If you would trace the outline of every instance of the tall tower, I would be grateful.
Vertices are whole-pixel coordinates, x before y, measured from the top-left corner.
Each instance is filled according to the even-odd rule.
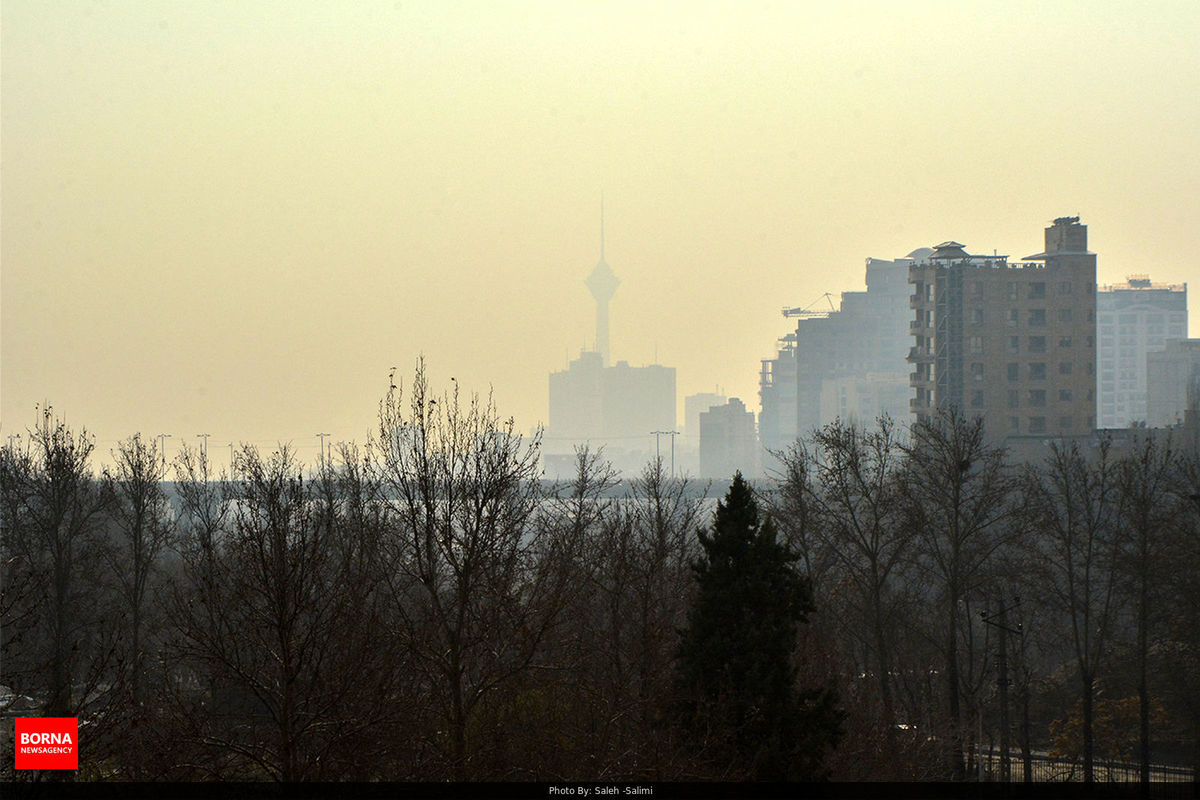
[[[613,296],[620,282],[606,262],[604,255],[604,207],[602,199],[601,217],[600,260],[585,281],[596,303],[596,349],[601,355],[603,365],[608,366],[610,362],[609,335],[609,302]]]

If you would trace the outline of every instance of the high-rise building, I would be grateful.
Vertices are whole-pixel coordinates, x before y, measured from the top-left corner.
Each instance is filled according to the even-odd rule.
[[[1095,428],[1095,293],[1096,255],[1087,250],[1087,227],[1076,217],[1063,217],[1045,230],[1045,251],[1025,258],[1023,264],[1010,264],[1006,255],[969,255],[959,242],[943,242],[927,257],[910,266],[913,345],[907,359],[913,364],[911,408],[918,418],[928,418],[938,410],[955,407],[968,416],[984,417],[989,434],[999,437],[1069,437],[1090,434]]]
[[[798,438],[839,417],[869,425],[882,412],[900,420],[908,417],[908,371],[905,362],[908,328],[908,267],[921,251],[893,261],[870,258],[866,259],[866,291],[843,292],[839,310],[821,311],[785,309],[785,316],[798,317],[795,331],[782,338],[775,358],[763,360],[760,376],[760,404],[759,433],[763,447],[774,452],[785,449]]]
[[[747,410],[740,398],[731,398],[727,404],[715,406],[699,415],[700,435],[700,477],[726,481],[739,471],[748,479],[757,476],[760,469],[758,438],[755,433],[754,414]]]
[[[1122,284],[1100,286],[1097,296],[1097,370],[1098,428],[1122,428],[1138,422],[1151,423],[1146,399],[1152,386],[1148,379],[1147,354],[1163,350],[1168,339],[1183,339],[1187,337],[1187,286],[1151,282],[1149,275],[1132,275]]]
[[[1148,427],[1173,427],[1183,424],[1189,404],[1196,399],[1197,389],[1200,389],[1200,339],[1167,340],[1162,349],[1149,352],[1146,357],[1147,388],[1145,421]]]
[[[586,444],[594,449],[603,447],[610,463],[619,470],[636,473],[655,454],[654,431],[673,431],[676,419],[676,380],[674,368],[657,364],[635,368],[623,360],[609,366],[608,305],[619,283],[604,257],[604,235],[602,210],[600,260],[585,282],[596,301],[596,350],[583,352],[562,371],[549,374],[549,419],[543,443],[543,461],[548,477],[565,477],[573,472],[575,447]]]

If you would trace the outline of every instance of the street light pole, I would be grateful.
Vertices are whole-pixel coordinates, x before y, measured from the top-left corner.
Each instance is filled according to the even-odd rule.
[[[656,437],[656,457],[660,459],[659,444],[659,438],[662,434],[671,436],[671,476],[674,476],[675,463],[674,454],[674,437],[680,433],[673,430],[669,431],[658,430],[650,432]]]
[[[1019,607],[1020,598],[1015,596],[1013,605],[1001,607],[994,618],[986,611],[979,612],[983,623],[999,629],[999,650],[998,654],[999,666],[997,684],[999,689],[1001,709],[1000,754],[1001,761],[1000,765],[1001,781],[1008,782],[1011,778],[1011,763],[1009,751],[1008,688],[1011,682],[1008,677],[1007,650],[1007,633],[1023,634],[1021,622],[1014,629],[1007,626],[1006,613],[1014,608]]]
[[[160,451],[162,462],[162,468],[165,475],[166,467],[165,440],[167,438],[172,438],[172,434],[166,433],[160,433],[157,437],[160,443]]]

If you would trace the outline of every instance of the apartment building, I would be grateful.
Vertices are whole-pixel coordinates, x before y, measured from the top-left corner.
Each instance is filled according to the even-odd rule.
[[[1148,275],[1131,275],[1124,283],[1099,287],[1097,297],[1097,380],[1098,424],[1099,428],[1120,428],[1142,422],[1155,425],[1162,421],[1161,414],[1152,421],[1147,396],[1153,387],[1148,377],[1148,355],[1165,350],[1167,340],[1187,339],[1187,284],[1153,283]],[[1182,413],[1182,405],[1176,411]]]
[[[954,407],[971,416],[983,417],[989,434],[998,437],[1070,437],[1090,434],[1096,427],[1096,321],[1096,255],[1087,250],[1087,227],[1076,217],[1062,217],[1045,229],[1044,250],[1011,265],[1006,255],[970,255],[958,241],[940,243],[928,257],[913,263],[909,270],[912,344],[908,357],[913,395],[909,405],[918,418],[929,418],[938,410]]]

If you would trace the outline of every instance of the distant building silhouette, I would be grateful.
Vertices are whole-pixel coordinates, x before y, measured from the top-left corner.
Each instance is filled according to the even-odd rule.
[[[609,366],[609,303],[619,283],[604,257],[604,230],[602,209],[601,226],[601,258],[585,282],[596,301],[596,350],[585,350],[562,371],[552,372],[549,377],[549,420],[543,446],[546,477],[568,477],[573,471],[575,446],[586,444],[594,449],[602,447],[614,467],[626,473],[636,473],[655,455],[655,441],[651,431],[673,431],[676,420],[676,369],[656,364],[636,368],[624,360]]]
[[[715,406],[724,405],[728,399],[725,395],[718,392],[705,392],[687,396],[684,400],[685,410],[685,418],[684,435],[699,442],[700,425],[699,415]]]
[[[739,471],[748,479],[760,473],[760,448],[755,429],[754,413],[747,410],[741,399],[731,398],[727,404],[715,406],[699,414],[700,438],[700,478],[726,481]]]
[[[1146,357],[1146,377],[1147,385],[1145,422],[1148,427],[1174,427],[1184,423],[1189,403],[1197,399],[1195,390],[1200,384],[1200,339],[1167,340],[1163,349],[1149,352]]]
[[[907,360],[913,364],[911,406],[918,418],[930,418],[936,410],[956,407],[968,416],[983,417],[990,434],[997,437],[1079,437],[1095,431],[1095,297],[1096,255],[1087,250],[1087,227],[1076,217],[1063,217],[1045,230],[1045,251],[1025,258],[1025,265],[1010,265],[1006,256],[969,255],[958,242],[945,242],[910,267],[913,345]]]
[[[1152,283],[1148,275],[1132,275],[1124,283],[1099,287],[1097,298],[1097,380],[1098,428],[1123,428],[1135,422],[1160,423],[1151,421],[1147,403],[1148,393],[1156,388],[1148,379],[1147,356],[1163,349],[1168,339],[1185,339],[1187,335],[1187,285]],[[1175,407],[1181,415],[1183,405]]]
[[[776,357],[762,361],[759,392],[760,404],[759,433],[763,447],[774,452],[784,449],[798,438],[839,417],[869,424],[882,412],[903,421],[909,414],[908,368],[905,361],[908,344],[909,301],[908,270],[915,256],[931,251],[918,251],[908,257],[892,261],[870,258],[866,260],[866,291],[842,292],[840,309],[827,312],[795,309],[785,310],[785,316],[799,317],[795,331],[782,339]]]

